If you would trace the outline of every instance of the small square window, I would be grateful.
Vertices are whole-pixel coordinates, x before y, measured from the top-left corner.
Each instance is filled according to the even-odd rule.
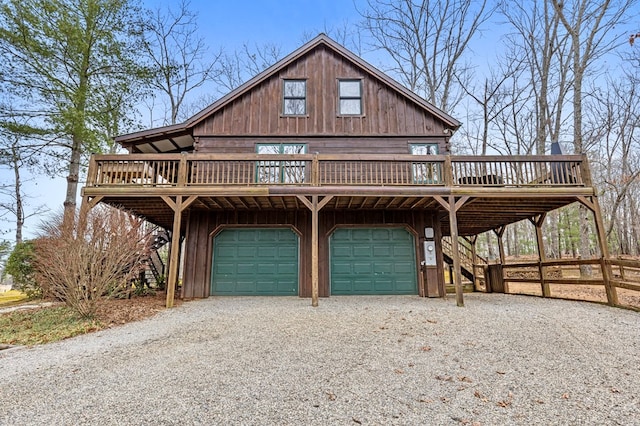
[[[283,115],[306,115],[306,80],[283,80]]]
[[[339,96],[339,115],[362,115],[362,87],[361,80],[339,80],[338,84]]]

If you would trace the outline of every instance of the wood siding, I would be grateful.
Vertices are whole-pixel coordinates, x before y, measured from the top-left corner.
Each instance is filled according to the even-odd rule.
[[[309,152],[368,152],[379,147],[398,153],[408,153],[407,141],[415,139],[440,143],[441,152],[446,152],[444,123],[406,97],[354,64],[323,46],[321,46],[256,86],[194,127],[193,137],[197,140],[197,152],[241,152],[254,149],[255,138],[262,138],[264,142],[272,138],[321,138],[309,146]],[[282,111],[282,79],[307,79],[307,114],[303,116],[283,116]],[[363,114],[358,116],[342,116],[338,114],[338,79],[362,79]],[[356,137],[370,137],[370,142],[361,143]],[[385,141],[372,145],[376,138],[386,137]],[[392,138],[399,135],[404,135],[394,142]]]
[[[300,250],[299,261],[300,297],[311,297],[311,216],[309,211],[302,210],[292,211],[239,211],[211,212],[194,210],[189,212],[187,219],[182,297],[187,299],[208,297],[210,295],[212,247],[214,234],[227,227],[260,227],[287,226],[295,230],[299,235]],[[324,297],[329,296],[329,236],[338,227],[404,226],[415,238],[417,267],[416,271],[420,295],[431,296],[444,296],[444,279],[442,267],[441,237],[440,224],[436,214],[432,212],[382,211],[348,211],[322,210],[319,219],[319,296]],[[425,227],[433,227],[436,233],[438,264],[437,283],[426,283],[427,277],[420,265],[424,258],[422,247]]]

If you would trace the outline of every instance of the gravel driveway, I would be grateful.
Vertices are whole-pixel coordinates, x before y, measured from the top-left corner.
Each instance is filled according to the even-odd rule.
[[[289,297],[215,298],[190,302],[143,321],[49,345],[0,351],[0,425],[72,425],[307,424],[440,424],[444,425],[553,424],[640,424],[640,313],[593,304],[508,295],[465,294],[466,308],[456,308],[454,299],[425,299],[411,296],[367,297],[335,297],[320,300],[319,308],[311,308],[309,300]]]

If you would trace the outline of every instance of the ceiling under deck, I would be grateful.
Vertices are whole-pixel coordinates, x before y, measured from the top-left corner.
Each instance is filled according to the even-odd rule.
[[[577,201],[578,194],[566,194],[545,197],[533,196],[470,197],[457,212],[458,233],[462,236],[475,235],[548,212]],[[432,196],[351,196],[342,195],[334,197],[323,207],[322,211],[333,210],[383,210],[440,211],[444,236],[450,233],[449,212]],[[232,210],[244,211],[299,210],[307,209],[301,200],[292,195],[286,196],[205,196],[199,195],[187,210],[227,211]],[[173,211],[161,197],[133,197],[105,196],[101,202],[131,211],[158,225],[170,230],[173,223]]]

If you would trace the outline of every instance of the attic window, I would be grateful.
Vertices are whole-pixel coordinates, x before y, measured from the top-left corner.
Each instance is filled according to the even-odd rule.
[[[306,115],[306,80],[283,80],[283,115]]]
[[[339,115],[362,115],[362,85],[361,80],[349,79],[351,80],[339,80],[338,84],[339,98]]]

